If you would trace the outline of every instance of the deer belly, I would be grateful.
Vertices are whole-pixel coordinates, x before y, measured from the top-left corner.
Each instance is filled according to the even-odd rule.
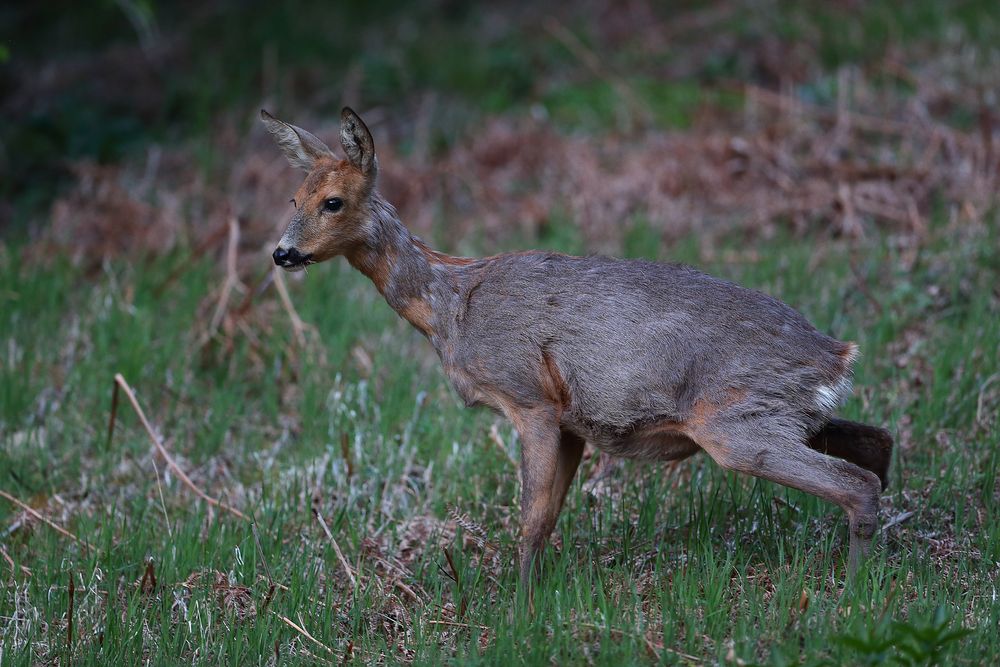
[[[686,435],[670,427],[654,425],[623,436],[619,436],[605,440],[598,438],[593,443],[601,449],[613,455],[633,459],[671,461],[684,459],[696,453],[700,448],[695,441]]]

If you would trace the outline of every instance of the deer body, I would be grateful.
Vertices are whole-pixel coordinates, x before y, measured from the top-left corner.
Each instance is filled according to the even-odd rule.
[[[551,532],[587,441],[614,455],[643,459],[676,460],[704,450],[720,465],[818,495],[845,508],[850,521],[850,571],[855,570],[874,533],[879,494],[885,482],[892,439],[881,429],[835,419],[832,413],[849,392],[856,347],[820,333],[798,312],[772,297],[712,277],[685,266],[539,252],[510,253],[480,259],[456,258],[434,251],[412,236],[373,186],[377,167],[371,135],[354,112],[344,109],[341,139],[349,160],[340,161],[313,135],[265,115],[264,120],[293,163],[311,171],[295,200],[297,212],[274,254],[276,263],[292,270],[340,254],[370,278],[392,307],[427,337],[440,357],[445,372],[466,405],[487,405],[511,420],[522,439],[522,578],[527,581],[538,553]]]

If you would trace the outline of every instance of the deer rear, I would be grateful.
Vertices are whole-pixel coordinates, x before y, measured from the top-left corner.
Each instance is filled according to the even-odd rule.
[[[842,506],[850,522],[849,572],[855,572],[875,531],[880,492],[886,481],[893,440],[885,430],[832,417],[849,392],[857,345],[838,341],[816,330],[800,313],[774,298],[707,275],[686,266],[599,257],[574,257],[548,252],[509,253],[478,259],[453,257],[431,249],[408,231],[376,189],[377,160],[370,132],[353,110],[343,109],[340,141],[347,159],[339,159],[314,135],[262,113],[262,119],[292,164],[309,172],[293,201],[296,210],[273,255],[275,263],[291,271],[341,254],[370,278],[392,308],[424,334],[435,349],[452,384],[468,406],[485,405],[509,418],[521,436],[521,577],[526,584],[557,518],[587,442],[614,455],[651,460],[678,460],[703,450],[722,467],[805,491]]]

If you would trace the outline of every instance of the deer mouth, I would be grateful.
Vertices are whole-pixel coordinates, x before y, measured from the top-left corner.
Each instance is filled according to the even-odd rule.
[[[306,267],[318,263],[312,259],[311,255],[293,264],[282,265],[282,268],[287,272],[291,273],[304,271]]]

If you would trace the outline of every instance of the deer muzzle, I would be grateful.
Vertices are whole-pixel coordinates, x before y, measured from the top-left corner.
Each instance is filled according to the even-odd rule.
[[[309,254],[303,254],[296,248],[284,248],[280,246],[272,252],[272,258],[277,266],[288,269],[292,269],[306,265],[313,255]]]

